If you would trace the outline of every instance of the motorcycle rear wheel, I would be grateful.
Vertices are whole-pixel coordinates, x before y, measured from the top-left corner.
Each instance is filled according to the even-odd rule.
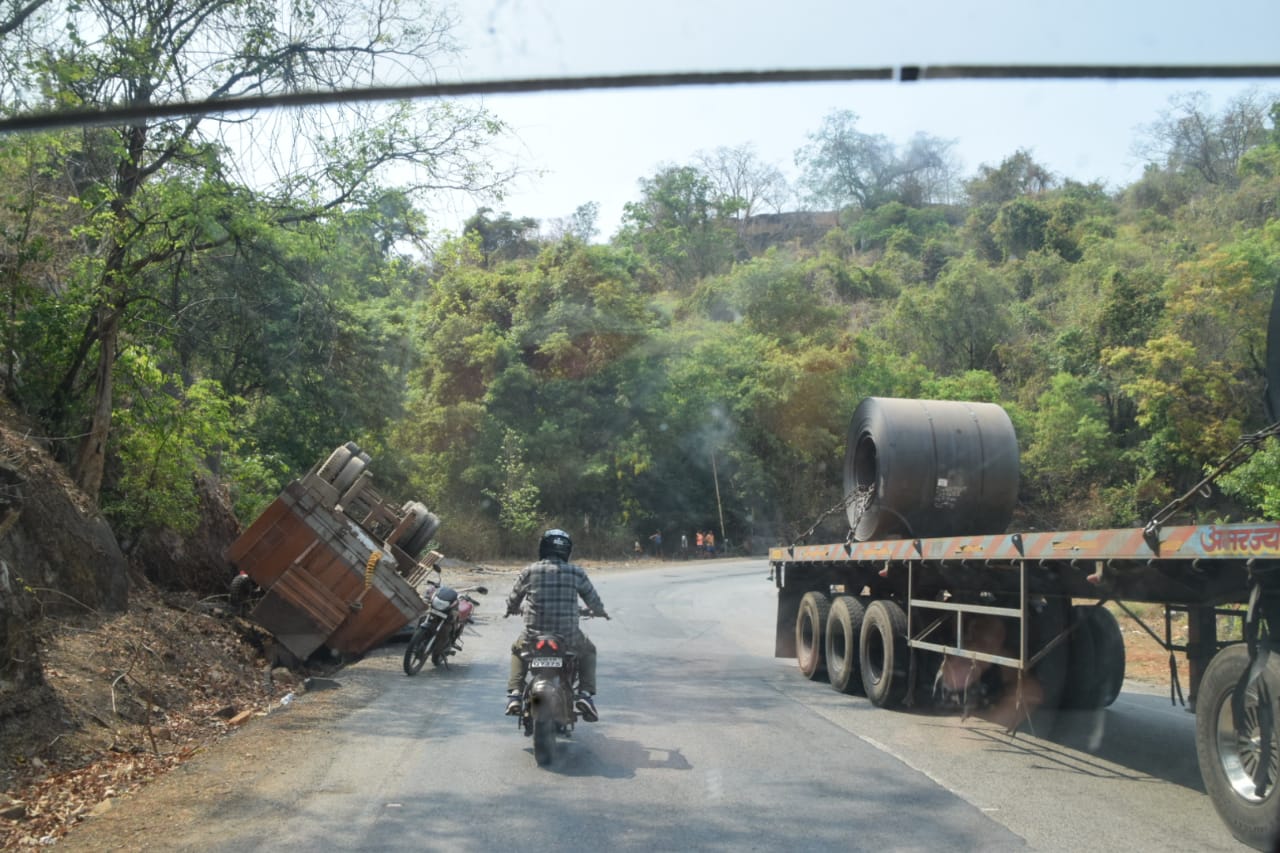
[[[424,625],[417,628],[411,638],[406,648],[403,663],[404,672],[407,676],[412,676],[419,672],[429,657],[438,635],[436,625]]]
[[[535,720],[533,724],[533,739],[535,760],[538,766],[546,766],[551,763],[554,754],[555,736],[555,722],[551,720]]]

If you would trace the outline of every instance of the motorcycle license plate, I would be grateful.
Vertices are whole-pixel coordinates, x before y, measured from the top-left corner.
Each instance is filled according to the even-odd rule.
[[[561,658],[555,657],[535,657],[530,661],[530,666],[534,668],[539,668],[543,667],[552,668],[558,668],[562,667],[563,662]]]

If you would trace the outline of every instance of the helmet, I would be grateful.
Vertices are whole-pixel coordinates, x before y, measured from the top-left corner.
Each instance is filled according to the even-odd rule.
[[[544,532],[539,543],[539,559],[553,558],[565,562],[569,560],[572,549],[572,542],[568,533],[560,529],[550,529]]]

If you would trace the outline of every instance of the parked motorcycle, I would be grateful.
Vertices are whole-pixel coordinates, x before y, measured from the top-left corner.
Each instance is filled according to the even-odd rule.
[[[555,634],[539,634],[532,638],[520,655],[525,664],[525,677],[521,713],[518,719],[526,737],[532,737],[536,763],[540,766],[547,766],[553,760],[556,735],[570,737],[579,716],[574,703],[578,691],[577,654],[569,648],[565,638]],[[590,618],[593,614],[588,609],[580,609],[580,615]]]
[[[471,622],[474,609],[479,603],[470,593],[488,594],[487,587],[479,586],[459,590],[443,585],[438,578],[428,583],[424,597],[429,605],[427,611],[421,616],[405,650],[403,665],[405,675],[412,676],[421,670],[427,659],[437,666],[446,664],[448,658],[460,651],[462,633]]]

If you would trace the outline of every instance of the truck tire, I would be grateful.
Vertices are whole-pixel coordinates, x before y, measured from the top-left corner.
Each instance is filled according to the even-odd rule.
[[[1093,620],[1088,612],[1099,608],[1089,605],[1077,605],[1072,608],[1072,623],[1075,627],[1069,641],[1069,664],[1062,705],[1066,709],[1093,710],[1102,707],[1102,695],[1104,691],[1103,677],[1099,669],[1100,658]]]
[[[1063,697],[1067,689],[1067,681],[1070,664],[1070,641],[1060,643],[1037,663],[1033,671],[1043,693],[1040,707],[1043,711],[1052,712],[1062,707]],[[1048,598],[1042,609],[1032,614],[1029,629],[1030,649],[1032,654],[1037,653],[1067,628],[1071,606],[1068,600]],[[1050,713],[1048,723],[1051,731],[1053,719]]]
[[[877,707],[892,708],[902,704],[909,690],[908,669],[907,617],[901,607],[893,601],[877,600],[867,606],[860,636],[859,649],[860,675],[868,699]]]
[[[331,484],[347,463],[352,459],[355,454],[346,446],[335,449],[321,466],[317,473],[318,478]]]
[[[1071,638],[1068,686],[1064,701],[1064,707],[1094,710],[1107,707],[1113,703],[1121,691],[1125,674],[1125,652],[1122,632],[1114,615],[1103,606],[1077,606],[1072,609],[1072,618],[1077,627]]]
[[[332,482],[339,495],[345,493],[365,469],[367,464],[364,460],[358,457],[350,458]]]
[[[411,544],[427,521],[428,510],[425,505],[417,501],[406,501],[401,508],[401,513],[412,519],[398,540],[394,543],[411,556],[416,556],[418,552],[412,551]]]
[[[859,651],[860,636],[866,608],[856,597],[849,595],[839,595],[834,598],[827,621],[825,635],[825,657],[830,683],[835,689],[847,694],[857,694],[862,692],[862,686]]]
[[[831,605],[827,595],[817,591],[809,591],[801,598],[796,625],[796,652],[798,665],[802,673],[811,680],[816,680],[826,673],[823,651],[826,627]]]
[[[1102,685],[1099,708],[1108,707],[1117,699],[1122,689],[1126,671],[1126,655],[1123,636],[1118,620],[1110,610],[1100,606],[1090,608],[1095,645]]]
[[[1124,634],[1120,634],[1120,624],[1113,613],[1105,607],[1084,607],[1084,617],[1089,620],[1089,629],[1093,635],[1093,666],[1097,674],[1098,696],[1093,708],[1105,708],[1115,701],[1124,685]]]
[[[415,558],[423,551],[440,526],[439,518],[428,510],[426,506],[420,502],[412,501],[405,503],[402,508],[403,512],[413,515],[418,519],[406,532],[400,541],[400,547],[411,556]]]
[[[1242,643],[1222,649],[1211,661],[1200,683],[1196,705],[1196,748],[1203,782],[1220,817],[1239,841],[1260,850],[1270,850],[1280,834],[1280,783],[1277,770],[1280,740],[1273,724],[1270,753],[1271,776],[1269,788],[1258,796],[1251,775],[1261,757],[1257,688],[1251,689],[1245,701],[1247,738],[1239,738],[1235,731],[1232,698],[1239,679],[1249,665],[1248,651]],[[1277,699],[1280,695],[1280,655],[1270,654],[1260,677],[1269,695],[1273,718],[1277,713]]]

